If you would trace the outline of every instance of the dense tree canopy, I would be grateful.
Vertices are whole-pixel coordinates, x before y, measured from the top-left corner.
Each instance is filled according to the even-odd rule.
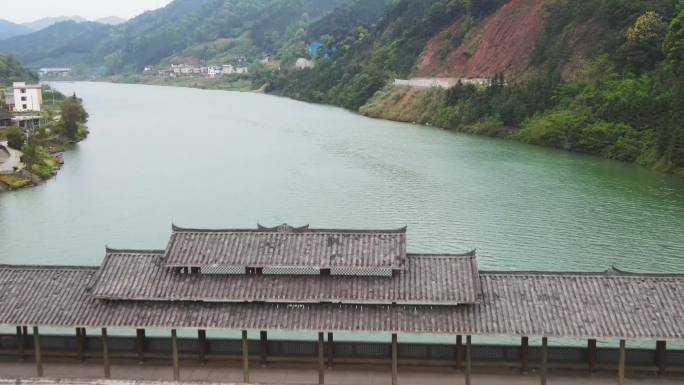
[[[77,140],[78,138],[79,126],[87,122],[88,116],[87,112],[83,109],[82,101],[74,95],[64,99],[60,105],[61,115],[61,120],[62,128],[66,137],[72,140]]]
[[[0,54],[0,86],[2,87],[7,86],[16,81],[35,82],[38,80],[38,76],[21,65],[17,60],[10,56]]]

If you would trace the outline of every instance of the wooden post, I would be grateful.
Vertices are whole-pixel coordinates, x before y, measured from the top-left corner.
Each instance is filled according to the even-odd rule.
[[[138,362],[141,365],[144,361],[145,344],[146,336],[145,329],[136,329],[136,347]]]
[[[471,348],[472,350],[472,346],[471,336],[469,335],[467,336],[466,337],[466,352],[465,375],[465,383],[466,385],[470,385],[471,383],[471,377],[472,353]]]
[[[249,357],[248,346],[247,331],[242,329],[242,344],[243,366],[243,382],[249,383],[250,374],[249,371]]]
[[[83,358],[83,338],[80,327],[76,327],[76,353],[77,359],[81,360],[82,362]]]
[[[521,362],[521,371],[524,373],[528,371],[529,367],[529,338],[527,337],[522,337],[521,340],[521,348],[520,352]]]
[[[666,346],[666,341],[656,341],[655,363],[658,369],[658,375],[664,374],[666,366],[666,357],[667,353]]]
[[[391,338],[391,349],[392,371],[392,385],[398,385],[398,353],[397,338],[397,334],[393,333]]]
[[[172,351],[173,371],[173,375],[174,381],[179,382],[180,380],[180,374],[179,361],[177,341],[177,333],[176,329],[171,329],[171,345]]]
[[[199,357],[199,359],[200,363],[205,363],[206,361],[207,343],[206,334],[206,330],[199,329],[198,332]]]
[[[459,335],[456,338],[456,349],[455,353],[456,365],[456,369],[459,370],[462,368],[462,337],[463,336]]]
[[[262,367],[265,367],[267,362],[268,348],[268,336],[267,331],[260,331],[260,352],[261,358],[260,362]]]
[[[618,384],[620,385],[624,385],[625,379],[625,344],[626,346],[625,340],[620,340],[619,346],[618,379]]]
[[[330,368],[332,368],[333,364],[334,350],[334,346],[333,333],[329,331],[327,339],[328,366]]]
[[[108,346],[107,329],[102,327],[101,331],[102,351],[104,370],[104,377],[107,379],[111,378],[111,371],[109,357]]]
[[[319,331],[318,336],[318,384],[320,385],[324,384],[324,377],[325,373],[324,372],[325,368],[324,349],[324,333]]]
[[[547,336],[542,338],[541,367],[541,385],[546,385],[547,383],[548,360],[548,340]]]
[[[40,343],[39,328],[35,326],[33,328],[34,346],[34,350],[36,362],[37,377],[43,377],[43,369],[41,351],[40,347]]]
[[[87,339],[86,340],[87,336],[86,328],[82,328],[84,327],[80,328],[80,334],[82,346],[83,351],[85,352],[86,343]],[[80,358],[81,362],[84,362],[85,360],[85,354],[86,353],[82,354]]]
[[[23,334],[21,325],[16,327],[17,348],[17,352],[19,357],[22,361],[24,360],[25,346],[25,337]]]
[[[597,360],[597,340],[595,339],[589,339],[588,341],[587,354],[588,365],[590,372],[595,372],[596,368]]]

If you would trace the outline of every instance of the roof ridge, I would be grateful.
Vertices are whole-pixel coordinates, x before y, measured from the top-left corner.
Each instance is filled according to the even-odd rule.
[[[125,253],[138,254],[164,254],[166,250],[156,249],[119,249],[111,248],[108,246],[105,247],[106,251],[106,254],[117,254],[117,253],[121,254]]]
[[[307,225],[305,226],[297,227],[287,226],[294,230],[289,231],[295,233],[375,233],[406,233],[407,229],[407,226],[395,229],[338,229],[312,228]],[[279,232],[283,225],[278,226],[271,228],[258,225],[258,227],[253,229],[236,229],[238,228],[228,229],[186,228],[177,226],[172,223],[172,232],[196,232],[200,233],[217,232],[263,233]]]
[[[95,266],[61,265],[18,265],[4,264],[0,264],[0,270],[4,269],[17,270],[79,270],[77,271],[86,270],[95,270],[99,269],[99,266]]]

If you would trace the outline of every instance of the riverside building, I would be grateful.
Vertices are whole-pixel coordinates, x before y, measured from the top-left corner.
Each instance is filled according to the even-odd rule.
[[[287,358],[281,343],[268,341],[268,331],[317,333],[317,343],[298,342],[299,360],[307,359],[318,367],[318,383],[325,383],[325,367],[338,359],[359,363],[387,363],[391,368],[391,384],[400,382],[400,365],[419,362],[453,367],[463,371],[468,384],[477,358],[487,358],[471,341],[472,336],[518,337],[521,344],[488,361],[495,366],[511,360],[523,370],[538,369],[541,383],[545,385],[549,365],[562,364],[593,371],[602,366],[615,371],[618,384],[623,384],[628,363],[638,362],[642,369],[660,372],[682,370],[684,363],[682,352],[666,350],[666,342],[684,339],[684,276],[671,274],[634,274],[613,270],[597,273],[479,271],[475,251],[463,254],[412,254],[406,252],[406,230],[357,230],[321,229],[283,225],[271,228],[217,230],[174,228],[165,250],[107,250],[100,267],[0,266],[0,325],[16,327],[17,334],[0,336],[2,353],[35,358],[38,377],[43,375],[40,327],[75,328],[75,348],[61,356],[84,357],[86,329],[100,330],[98,357],[103,360],[105,378],[110,376],[111,340],[107,328],[136,330],[135,345],[130,352],[142,362],[145,356],[145,329],[166,329],[170,335],[169,357],[176,381],[181,377],[179,354],[194,354],[201,361],[221,350],[242,362],[244,381],[249,382],[251,361],[267,362],[278,354],[281,362]],[[335,342],[334,335],[338,333],[387,333],[391,343],[367,345]],[[398,336],[405,334],[444,335],[445,343],[432,346],[399,344]],[[586,346],[572,350],[578,356],[569,358],[563,351],[548,348],[550,337],[585,340]],[[209,341],[206,331],[238,330],[243,335],[241,341]],[[626,350],[626,340],[658,341],[654,350]],[[179,348],[178,330],[197,331],[197,338]],[[597,339],[618,341],[618,349],[597,348]],[[541,338],[541,347],[530,347],[530,337]],[[258,341],[248,339],[247,331],[260,331]]]

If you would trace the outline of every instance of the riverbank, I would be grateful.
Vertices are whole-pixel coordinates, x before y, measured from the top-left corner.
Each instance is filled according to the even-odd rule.
[[[518,127],[506,126],[500,118],[488,117],[474,120],[470,123],[453,123],[468,120],[458,115],[460,110],[448,107],[449,91],[441,88],[418,88],[403,86],[387,86],[360,108],[358,112],[367,117],[425,125],[442,128],[451,131],[517,141],[574,153],[585,154],[623,162],[636,164],[652,171],[684,177],[684,168],[678,168],[662,158],[657,157],[652,150],[638,149],[651,139],[645,134],[640,137],[614,138],[624,135],[621,131],[624,127],[605,124],[599,125],[584,121],[581,116],[559,112],[549,117],[535,116]],[[614,141],[613,145],[607,144]]]
[[[0,193],[36,186],[55,176],[64,162],[62,153],[72,145],[85,139],[89,133],[85,123],[88,115],[83,108],[81,100],[73,96],[69,98],[47,87],[45,101],[42,107],[40,123],[36,128],[25,128],[13,127],[0,131],[0,142],[8,155],[6,160],[0,162]]]
[[[194,88],[201,89],[245,92],[258,91],[253,85],[252,81],[247,76],[241,77],[227,77],[229,76],[215,78],[201,77],[164,77],[136,75],[121,75],[108,77],[104,80],[114,83],[151,85]]]

